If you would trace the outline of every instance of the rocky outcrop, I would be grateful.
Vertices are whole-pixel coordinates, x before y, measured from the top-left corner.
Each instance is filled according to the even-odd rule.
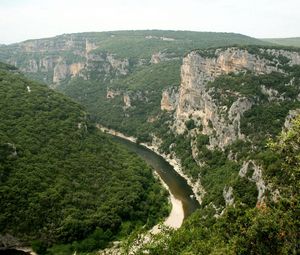
[[[300,54],[299,52],[283,50],[275,49],[261,49],[259,50],[263,53],[266,53],[270,55],[275,57],[275,59],[280,57],[284,57],[288,60],[288,64],[292,66],[293,65],[300,65]]]
[[[117,76],[127,75],[129,71],[129,60],[125,58],[119,58],[114,54],[103,51],[95,51],[99,46],[99,42],[94,39],[92,35],[88,36],[70,35],[63,35],[53,38],[27,41],[14,45],[14,54],[10,55],[5,61],[18,67],[23,72],[33,74],[38,73],[41,80],[53,87],[57,87],[64,80],[79,76],[88,79],[92,78],[104,80]]]
[[[113,54],[108,54],[106,58],[108,62],[111,66],[112,68],[117,74],[124,75],[128,74],[129,62],[129,60],[127,59],[120,59],[116,58]]]
[[[121,95],[122,92],[118,90],[114,90],[109,88],[107,88],[106,98],[111,99],[115,98],[117,96]]]
[[[81,62],[77,63],[74,63],[69,66],[69,76],[70,74],[72,78],[73,77],[78,76],[80,72],[84,67],[84,63],[80,63]]]
[[[86,38],[85,44],[85,48],[86,54],[90,53],[91,51],[97,49],[98,47],[95,43],[91,42],[87,39]]]
[[[224,187],[223,192],[223,196],[227,207],[228,206],[229,206],[233,204],[234,202],[233,189],[230,185],[227,189],[227,187]]]
[[[283,101],[284,99],[284,97],[278,94],[280,93],[276,90],[271,88],[267,88],[266,86],[262,85],[261,88],[261,92],[268,97],[268,101],[272,101],[279,100]]]
[[[262,202],[263,200],[266,188],[265,182],[262,177],[262,168],[256,164],[253,160],[249,160],[251,161],[246,161],[244,162],[242,167],[239,172],[239,176],[242,177],[246,178],[250,181],[255,183],[258,191],[258,195],[257,199],[258,203]]]
[[[161,106],[161,110],[170,111],[176,110],[174,109],[176,108],[178,101],[178,91],[177,87],[172,87],[165,89],[162,93]]]
[[[127,109],[131,107],[131,100],[128,94],[125,94],[123,95],[124,109]]]
[[[57,64],[54,68],[53,79],[53,83],[56,84],[60,82],[66,78],[68,74],[68,67],[66,63],[65,62],[61,62]]]
[[[64,60],[61,60],[61,62],[57,63],[54,68],[53,73],[53,82],[54,84],[58,84],[62,81],[69,77],[71,77],[71,78],[79,75],[80,71],[84,68],[84,63],[73,63],[69,65],[68,66]]]
[[[236,99],[230,106],[226,105],[222,105],[213,98],[214,92],[214,88],[209,88],[208,84],[213,81],[219,76],[225,74],[249,71],[258,74],[267,74],[275,71],[282,72],[276,65],[276,60],[272,61],[250,53],[244,49],[232,47],[224,50],[219,48],[209,55],[202,52],[194,51],[190,53],[184,58],[181,70],[181,82],[178,103],[176,108],[175,117],[173,128],[175,132],[180,134],[186,131],[185,122],[189,119],[193,119],[197,125],[203,127],[202,133],[210,136],[210,147],[216,147],[223,148],[237,139],[243,139],[244,137],[240,130],[240,120],[243,113],[251,108],[253,104],[251,100],[238,94],[234,94]],[[270,98],[277,96],[276,92],[262,88],[263,92],[270,94]],[[297,62],[298,57],[292,57],[293,54],[286,53],[293,63]],[[163,95],[167,98],[167,94]]]
[[[285,120],[284,124],[284,128],[286,129],[290,129],[292,125],[293,120],[300,114],[300,109],[296,109],[294,110],[290,110]]]
[[[150,63],[155,64],[157,64],[164,61],[168,61],[180,59],[174,55],[176,54],[174,54],[166,52],[156,52],[158,53],[154,53],[151,57]]]

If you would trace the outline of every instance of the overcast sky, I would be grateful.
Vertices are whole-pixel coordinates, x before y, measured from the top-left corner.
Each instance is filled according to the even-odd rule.
[[[225,32],[233,32],[240,33],[255,37],[300,37],[300,0],[0,0],[0,43],[6,44],[30,39],[47,37],[67,33],[91,31],[101,31],[143,29],[161,29],[204,31]]]

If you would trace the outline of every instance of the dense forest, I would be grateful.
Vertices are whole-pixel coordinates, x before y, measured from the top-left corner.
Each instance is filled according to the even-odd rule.
[[[49,89],[44,85],[28,80],[12,66],[0,64],[0,81],[0,199],[1,203],[0,224],[0,233],[13,235],[26,245],[30,245],[41,254],[71,254],[75,252],[86,252],[105,247],[109,241],[124,238],[134,230],[143,226],[148,229],[165,216],[168,212],[167,195],[153,175],[152,170],[139,158],[113,142],[95,128],[84,108],[61,94]]]

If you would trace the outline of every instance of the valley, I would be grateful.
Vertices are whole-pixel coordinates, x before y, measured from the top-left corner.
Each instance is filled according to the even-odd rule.
[[[20,238],[30,241],[40,249],[38,254],[94,254],[116,241],[121,243],[117,254],[170,254],[296,254],[299,250],[299,154],[300,72],[300,48],[289,46],[288,40],[282,42],[262,40],[238,34],[155,30],[67,34],[54,37],[0,46],[0,61],[5,62],[1,75],[2,105],[1,142],[5,157],[1,157],[1,195],[7,209],[0,217],[1,233],[20,233]],[[146,242],[136,245],[138,238],[162,222],[172,228],[163,228]],[[33,213],[36,206],[48,214],[47,219]],[[37,219],[39,224],[33,229],[29,222]],[[17,204],[23,209],[18,213],[13,213]],[[37,240],[37,228],[43,240]],[[174,206],[171,211],[168,196]],[[24,157],[14,159],[16,153]],[[24,215],[31,215],[24,223]],[[34,189],[33,183],[41,185]],[[159,176],[153,175],[153,168]],[[29,199],[28,206],[23,203]]]

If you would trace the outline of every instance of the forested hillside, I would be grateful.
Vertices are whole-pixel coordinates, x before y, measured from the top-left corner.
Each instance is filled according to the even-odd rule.
[[[287,46],[300,47],[300,38],[298,37],[295,37],[291,38],[273,38],[261,39],[264,41],[269,42],[275,44]]]
[[[151,169],[140,159],[120,146],[114,143],[107,137],[95,128],[84,108],[63,95],[47,88],[47,86],[28,80],[12,66],[0,64],[0,199],[1,203],[0,224],[1,242],[7,239],[8,235],[20,245],[31,245],[42,255],[47,249],[47,254],[71,254],[75,252],[86,252],[105,247],[109,241],[124,238],[135,229],[143,226],[147,228],[152,226],[168,213],[166,193],[154,177]]]

